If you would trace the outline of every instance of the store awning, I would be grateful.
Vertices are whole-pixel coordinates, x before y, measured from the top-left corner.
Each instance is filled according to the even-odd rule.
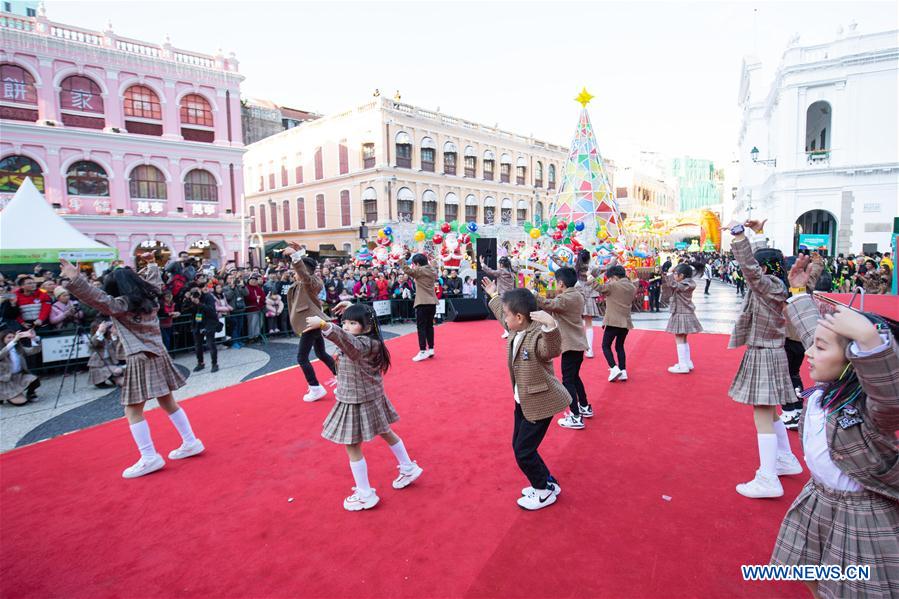
[[[277,241],[269,242],[265,243],[264,248],[264,254],[267,255],[271,253],[275,250],[280,250],[288,247],[288,243],[282,239]]]

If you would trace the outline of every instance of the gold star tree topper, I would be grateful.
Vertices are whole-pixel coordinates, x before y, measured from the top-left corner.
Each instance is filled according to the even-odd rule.
[[[586,88],[582,88],[582,90],[578,96],[575,99],[585,108],[588,103],[595,97],[587,92]]]

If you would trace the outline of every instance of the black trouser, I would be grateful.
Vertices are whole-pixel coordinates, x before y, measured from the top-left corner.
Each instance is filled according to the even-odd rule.
[[[562,382],[571,397],[570,407],[572,414],[577,415],[579,414],[578,404],[585,407],[589,405],[584,385],[579,375],[580,370],[584,357],[584,351],[566,351],[561,354],[561,362]]]
[[[204,341],[208,346],[213,366],[217,363],[217,347],[215,337],[215,329],[195,328],[194,333],[195,349],[198,364],[204,364]]]
[[[709,290],[711,282],[711,278],[707,279],[706,278],[704,294],[709,294]]]
[[[324,339],[321,330],[312,329],[314,330],[303,332],[300,336],[300,340],[298,348],[297,360],[310,387],[319,385],[314,369],[309,358],[311,350],[314,350],[316,357],[324,363],[333,374],[336,374],[336,367],[333,358],[326,352]]]
[[[741,278],[736,281],[736,292],[742,296],[745,295],[745,281]]]
[[[660,312],[660,301],[661,289],[659,288],[654,289],[650,287],[649,294],[649,301],[650,311]]]
[[[546,418],[532,423],[524,418],[520,404],[516,404],[514,418],[512,445],[516,461],[518,466],[528,479],[531,486],[536,489],[541,490],[546,489],[547,481],[550,476],[549,470],[538,452],[539,446],[546,434],[552,418]]]
[[[615,349],[618,359],[618,367],[622,370],[626,370],[626,357],[624,343],[629,331],[628,328],[611,326],[606,325],[604,331],[602,345],[603,353],[610,368],[616,365],[614,357],[611,349],[613,341],[615,342]]]
[[[421,352],[430,349],[434,349],[434,320],[437,306],[434,304],[423,304],[415,307],[416,315],[416,321],[419,345]]]
[[[787,355],[788,365],[792,387],[795,388],[803,389],[804,385],[800,374],[800,370],[805,353],[805,349],[801,342],[787,338],[784,347]],[[784,410],[801,410],[803,406],[803,402],[800,397],[795,401],[786,403],[783,407]]]

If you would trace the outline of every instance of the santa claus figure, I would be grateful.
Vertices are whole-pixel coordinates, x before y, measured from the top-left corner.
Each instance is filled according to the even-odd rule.
[[[441,259],[445,268],[451,270],[458,270],[464,257],[458,238],[457,233],[448,233],[445,238],[440,253]]]

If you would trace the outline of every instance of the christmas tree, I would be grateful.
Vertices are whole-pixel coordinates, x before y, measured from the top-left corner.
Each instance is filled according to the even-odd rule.
[[[598,148],[586,106],[593,97],[584,88],[576,99],[582,106],[576,132],[572,140],[568,157],[562,172],[562,179],[558,194],[550,207],[550,216],[571,223],[583,222],[590,239],[598,232],[601,239],[606,237],[617,238],[620,233],[620,214],[614,198],[603,160]]]

